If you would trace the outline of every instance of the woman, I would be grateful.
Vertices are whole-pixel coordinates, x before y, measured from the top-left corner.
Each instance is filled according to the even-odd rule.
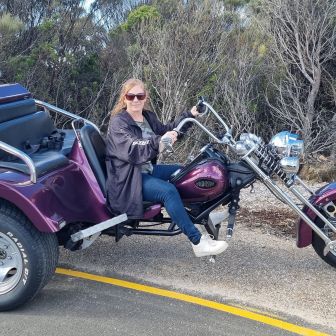
[[[174,121],[165,125],[161,123],[153,112],[148,111],[145,107],[148,96],[144,83],[137,79],[129,79],[123,84],[118,102],[113,110],[108,129],[107,144],[107,167],[108,177],[107,182],[108,202],[115,215],[126,213],[129,218],[141,219],[143,215],[143,201],[158,202],[163,203],[173,222],[177,224],[182,231],[190,240],[196,256],[216,255],[224,251],[228,244],[224,241],[213,241],[209,235],[202,235],[191,221],[184,207],[178,191],[173,184],[167,182],[170,176],[178,167],[173,165],[153,165],[151,161],[156,158],[159,153],[161,138],[169,137],[173,144],[177,139],[177,132],[172,130],[186,117],[196,117],[198,113],[195,106],[190,111],[184,113]]]

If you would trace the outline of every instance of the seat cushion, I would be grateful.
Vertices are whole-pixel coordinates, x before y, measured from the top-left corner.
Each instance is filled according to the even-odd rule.
[[[26,100],[22,100],[0,104],[0,123],[2,123],[17,118],[34,113],[36,110],[35,100],[33,99],[24,99]]]
[[[47,151],[42,153],[35,153],[30,155],[30,156],[34,163],[36,171],[37,177],[43,176],[45,174],[68,164],[69,161],[62,153],[54,151]],[[30,173],[28,166],[20,160],[16,160],[14,161],[0,161],[0,168],[7,168],[7,169],[19,171],[25,174],[29,175]]]

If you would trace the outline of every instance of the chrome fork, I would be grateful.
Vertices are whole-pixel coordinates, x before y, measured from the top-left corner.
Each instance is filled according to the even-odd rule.
[[[324,251],[324,255],[326,255],[330,252],[336,253],[336,240],[332,241],[306,214],[298,207],[289,195],[284,192],[273,182],[271,178],[262,171],[249,156],[250,152],[242,158],[255,172],[269,189],[293,209],[311,228],[326,244]],[[304,204],[316,214],[332,231],[336,233],[336,227],[324,216],[297,190],[293,184],[287,185],[289,184],[284,183],[289,190]],[[312,193],[312,191],[299,179],[296,180]]]

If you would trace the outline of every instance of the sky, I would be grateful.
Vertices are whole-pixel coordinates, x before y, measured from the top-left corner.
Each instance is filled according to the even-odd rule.
[[[85,0],[83,6],[86,10],[89,10],[91,3],[93,3],[94,0]]]

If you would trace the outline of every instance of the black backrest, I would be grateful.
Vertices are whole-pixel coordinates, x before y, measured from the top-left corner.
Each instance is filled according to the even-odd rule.
[[[104,196],[106,197],[106,185],[105,187],[107,176],[105,157],[106,156],[105,151],[106,145],[104,140],[98,131],[90,124],[86,124],[80,131],[81,143],[83,148],[92,170],[95,176]]]
[[[48,113],[44,111],[40,111],[29,114],[21,116],[11,120],[5,121],[0,123],[0,141],[2,141],[21,150],[24,150],[24,145],[28,140],[31,145],[37,145],[41,143],[42,138],[50,135],[55,129],[55,127]],[[9,155],[0,150],[0,160]]]
[[[36,110],[35,100],[33,99],[23,99],[25,100],[20,100],[11,102],[1,103],[0,106],[0,123],[2,123],[17,118],[34,113]]]

